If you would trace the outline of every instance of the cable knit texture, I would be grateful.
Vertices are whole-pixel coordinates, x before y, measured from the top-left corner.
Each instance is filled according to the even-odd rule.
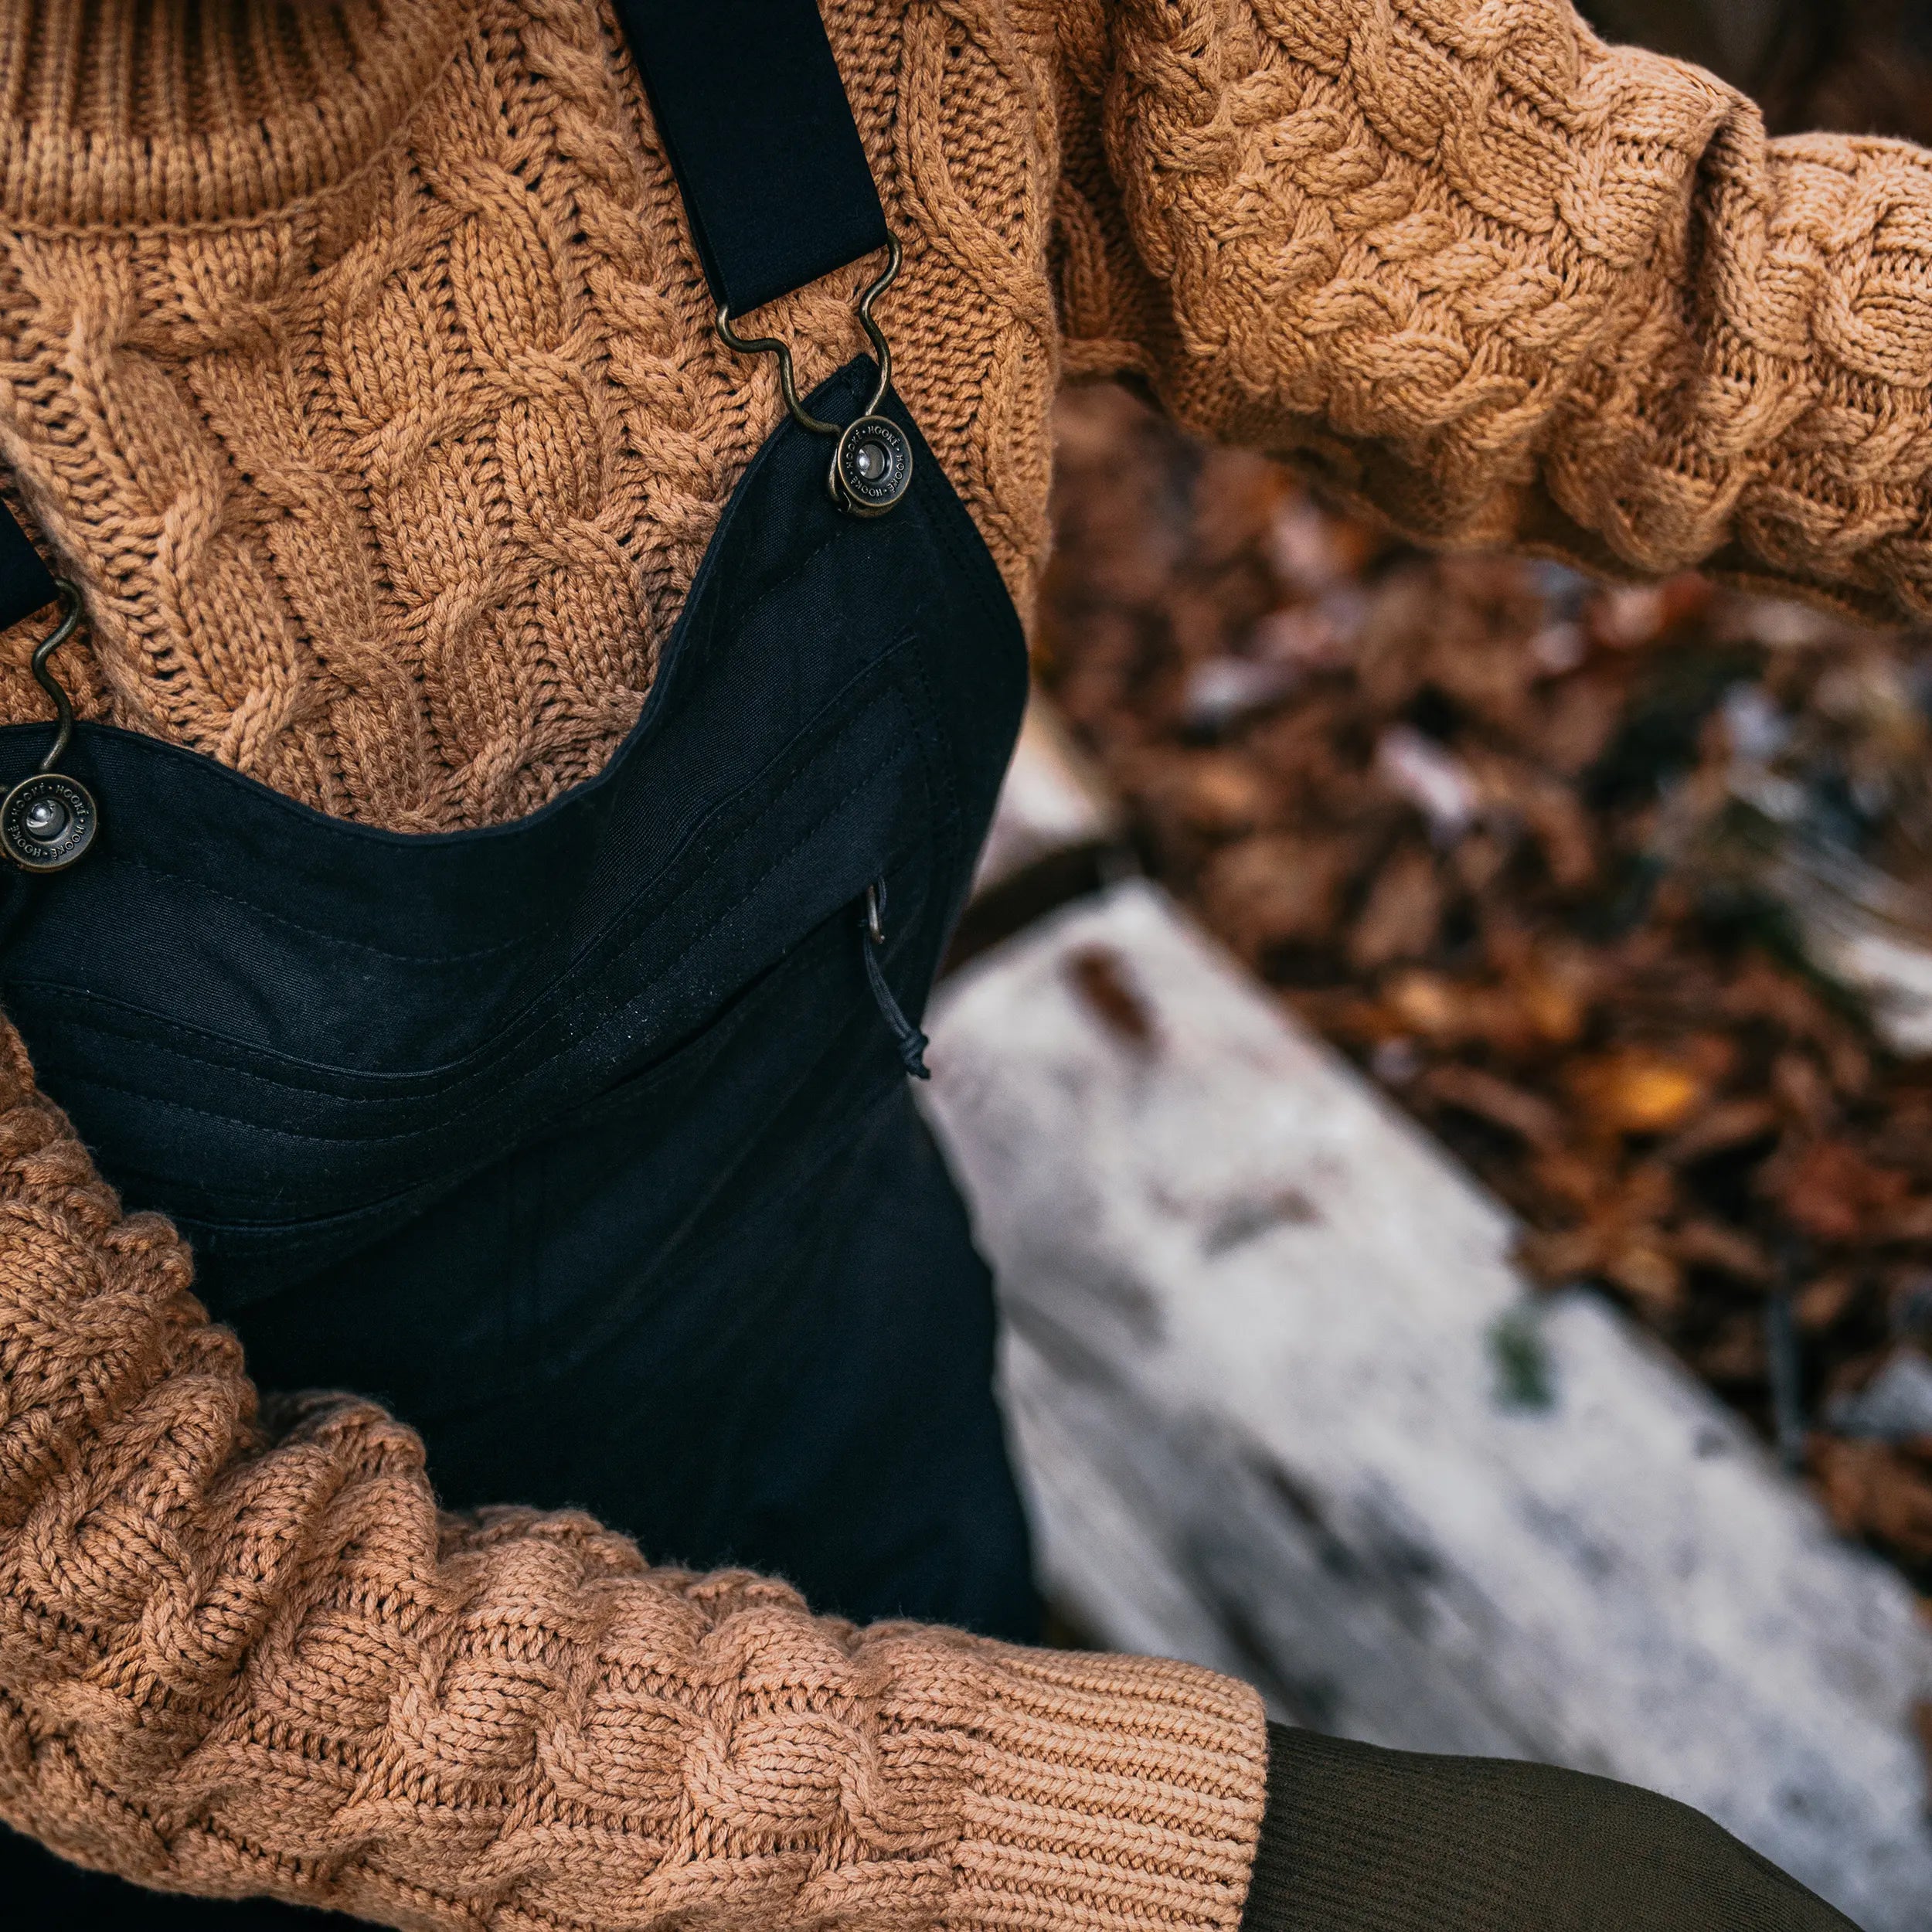
[[[1699,563],[1767,588],[1813,591],[1877,618],[1931,611],[1932,158],[1901,142],[1821,136],[1767,142],[1755,108],[1707,73],[1643,52],[1602,46],[1558,0],[1152,0],[1121,8],[1087,83],[1104,100],[1094,152],[1073,157],[1058,209],[1066,308],[1077,366],[1141,369],[1181,419],[1210,436],[1290,451],[1423,541],[1532,547],[1614,574],[1658,573]]]
[[[513,818],[596,771],[632,721],[726,493],[778,416],[772,374],[717,342],[671,178],[616,30],[589,0],[283,0],[200,9],[182,0],[19,0],[0,29],[0,455],[92,616],[86,709],[199,750],[334,814],[410,830]],[[1294,451],[1426,539],[1529,544],[1607,569],[1663,571],[1702,560],[1764,583],[1814,587],[1872,614],[1932,609],[1927,472],[1932,457],[1932,168],[1917,150],[1878,140],[1766,141],[1750,104],[1696,69],[1599,43],[1556,0],[828,0],[828,22],[907,270],[886,304],[906,396],[1025,607],[1046,546],[1049,400],[1063,370],[1138,369],[1183,420],[1211,434]],[[776,307],[815,376],[852,352],[849,288],[837,277]],[[40,715],[22,628],[0,647],[0,719]]]
[[[1253,1693],[1203,1670],[1172,1662],[1021,1650],[942,1630],[815,1619],[787,1587],[740,1573],[701,1577],[644,1567],[633,1546],[583,1518],[504,1510],[476,1520],[438,1516],[415,1437],[366,1403],[309,1396],[258,1411],[232,1336],[202,1317],[183,1244],[158,1217],[124,1217],[12,1043],[0,1063],[0,1813],[70,1857],[167,1888],[324,1902],[395,1926],[638,1928],[670,1920],[733,1927],[1211,1927],[1234,1932],[1258,1824],[1265,1734]]]
[[[1022,1651],[941,1631],[819,1621],[778,1584],[647,1570],[628,1545],[577,1518],[438,1516],[415,1438],[366,1403],[318,1396],[257,1407],[231,1341],[192,1300],[189,1256],[165,1224],[121,1214],[8,1033],[0,1050],[0,1812],[71,1856],[165,1886],[328,1901],[396,1926],[1145,1928],[1236,1927],[1260,1814],[1265,1734],[1250,1692],[1182,1665]],[[63,658],[88,714],[168,738],[335,815],[411,831],[484,825],[526,812],[597,770],[632,722],[728,491],[779,417],[772,372],[721,348],[665,161],[612,22],[588,0],[12,0],[0,19],[0,461],[51,556],[85,590],[90,646]],[[906,270],[883,308],[908,400],[1024,608],[1046,547],[1050,397],[1064,373],[1135,371],[1199,430],[1289,451],[1426,539],[1527,544],[1603,568],[1656,572],[1697,561],[1879,614],[1931,609],[1932,168],[1896,143],[1765,140],[1750,104],[1694,70],[1597,43],[1560,0],[826,0],[826,18]],[[816,379],[853,353],[847,280],[834,277],[767,315]],[[0,721],[42,716],[25,624],[0,639]]]

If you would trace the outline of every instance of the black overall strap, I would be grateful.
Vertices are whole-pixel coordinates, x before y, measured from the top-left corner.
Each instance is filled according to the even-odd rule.
[[[59,594],[54,578],[19,525],[3,502],[0,501],[0,630],[5,630],[54,601]]]
[[[815,0],[616,0],[616,10],[645,83],[714,300],[735,318],[888,245],[885,216]]]

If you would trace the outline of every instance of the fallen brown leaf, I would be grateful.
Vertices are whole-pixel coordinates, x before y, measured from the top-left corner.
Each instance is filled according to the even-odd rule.
[[[1653,1052],[1634,1048],[1570,1063],[1566,1080],[1587,1123],[1600,1131],[1616,1134],[1651,1135],[1665,1134],[1683,1124],[1705,1100],[1709,1090],[1706,1079],[1692,1066]]]
[[[1709,1218],[1692,1218],[1674,1230],[1668,1244],[1680,1264],[1708,1267],[1755,1286],[1769,1286],[1776,1277],[1776,1267],[1760,1243],[1742,1230]]]
[[[1444,911],[1444,895],[1434,855],[1420,846],[1410,846],[1381,869],[1350,934],[1348,949],[1351,964],[1366,975],[1398,960],[1427,954],[1436,941]]]
[[[1929,1476],[1925,1458],[1903,1446],[1817,1434],[1809,1441],[1808,1459],[1814,1479],[1832,1520],[1845,1534],[1875,1538],[1915,1557],[1932,1557],[1932,1476]]]
[[[1563,1122],[1557,1109],[1540,1097],[1486,1071],[1464,1065],[1448,1064],[1430,1069],[1418,1083],[1422,1091],[1441,1104],[1458,1107],[1512,1131],[1535,1147],[1553,1145],[1561,1138]]]
[[[1117,1038],[1140,1047],[1151,1044],[1155,1035],[1155,1015],[1142,995],[1132,983],[1124,961],[1111,950],[1094,945],[1077,951],[1066,962],[1066,971],[1077,994],[1101,1024]]]
[[[1819,1242],[1845,1243],[1901,1207],[1911,1184],[1910,1176],[1895,1170],[1879,1168],[1848,1142],[1829,1139],[1811,1144],[1767,1178],[1781,1213],[1795,1227]]]
[[[1307,838],[1285,832],[1252,836],[1221,851],[1210,861],[1200,883],[1203,902],[1213,923],[1243,957],[1258,961],[1272,947],[1297,942],[1316,942],[1332,933],[1339,910],[1340,892],[1354,859],[1351,849],[1338,840]]]

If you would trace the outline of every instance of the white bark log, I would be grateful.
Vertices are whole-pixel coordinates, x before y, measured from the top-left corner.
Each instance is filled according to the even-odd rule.
[[[1436,1147],[1193,930],[1157,889],[1138,882],[1070,909],[998,948],[943,987],[933,1022],[931,1107],[1002,1284],[1009,1415],[1049,1590],[1108,1645],[1188,1657],[1250,1677],[1284,1716],[1406,1748],[1522,1755],[1612,1774],[1696,1804],[1876,1932],[1924,1932],[1932,1923],[1932,1838],[1911,1706],[1932,1687],[1932,1640],[1897,1574],[1836,1539],[1813,1505],[1706,1390],[1597,1299],[1575,1294],[1533,1310],[1510,1265],[1509,1218]],[[1528,1321],[1539,1339],[1553,1400],[1540,1410],[1506,1400],[1497,1350]]]
[[[1087,757],[1070,739],[1049,706],[1036,697],[1026,712],[1019,740],[1002,787],[998,811],[979,859],[973,886],[976,893],[985,893],[1055,854],[1083,846],[1111,845],[1123,835],[1122,814]]]

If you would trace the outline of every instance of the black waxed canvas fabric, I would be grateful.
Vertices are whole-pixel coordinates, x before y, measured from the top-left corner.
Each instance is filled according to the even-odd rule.
[[[701,1566],[740,1563],[791,1578],[817,1608],[866,1620],[902,1613],[1026,1641],[1038,1630],[1026,1532],[993,1403],[991,1285],[864,971],[862,906],[869,883],[886,884],[886,974],[900,1006],[917,1017],[962,901],[1025,701],[1026,661],[1016,614],[971,519],[895,399],[917,459],[910,496],[886,518],[852,519],[828,500],[824,441],[787,423],[756,459],[723,515],[637,728],[601,776],[520,822],[455,835],[403,836],[328,818],[192,753],[138,735],[83,724],[63,763],[100,801],[98,843],[70,872],[14,883],[0,1000],[125,1205],[168,1213],[194,1243],[200,1295],[239,1335],[264,1386],[348,1388],[381,1398],[422,1433],[444,1502],[580,1506],[636,1536],[651,1558]],[[174,1922],[148,1893],[72,1872],[16,1839],[0,1843],[0,1898],[53,1892],[46,1920],[145,1928]],[[820,389],[812,406],[844,420],[865,402],[876,371],[860,361]],[[32,770],[50,727],[0,730],[0,783]],[[196,1906],[211,1926],[312,1923],[287,1907]]]
[[[420,1430],[443,1502],[585,1507],[664,1562],[748,1566],[791,1578],[821,1611],[940,1621],[1024,1641],[1038,1634],[1026,1534],[993,1401],[992,1298],[954,1188],[914,1111],[861,916],[869,886],[887,909],[883,997],[917,1019],[964,897],[1026,699],[1026,653],[1015,612],[975,527],[896,398],[885,400],[915,450],[911,492],[886,518],[860,522],[832,505],[825,442],[787,421],[752,463],[716,531],[636,729],[600,777],[519,823],[448,836],[406,837],[325,818],[209,760],[145,736],[83,724],[61,763],[100,803],[100,832],[75,869],[5,887],[0,995],[37,1068],[128,1206],[168,1213],[193,1243],[202,1298],[239,1332],[259,1383],[370,1393]],[[811,0],[723,0],[698,9],[619,0],[715,297],[741,314],[885,245],[885,221],[821,20]],[[343,1920],[281,1905],[164,1899],[69,1866],[0,1830],[0,1901],[24,1923],[253,1931]],[[0,622],[49,601],[52,577],[0,508]],[[820,389],[812,408],[842,422],[859,413],[877,372],[861,361]],[[0,730],[0,790],[35,768],[51,727]]]
[[[714,300],[738,317],[886,245],[886,221],[818,12],[805,0],[616,0],[616,10],[649,94],[660,134],[682,190],[694,240]]]
[[[822,1607],[867,1616],[901,1611],[993,1628],[1028,1624],[1023,1553],[991,1424],[985,1281],[864,974],[861,903],[869,883],[887,883],[886,971],[902,1005],[917,1015],[961,903],[1023,704],[1026,662],[1015,614],[969,518],[923,448],[911,500],[876,522],[843,516],[827,498],[822,442],[787,423],[756,460],[722,520],[638,725],[604,774],[522,821],[454,835],[398,835],[323,816],[202,757],[146,736],[83,724],[63,763],[102,802],[97,845],[69,873],[9,886],[30,896],[0,960],[0,997],[60,1104],[129,1207],[167,1213],[195,1246],[198,1293],[243,1335],[256,1377],[270,1386],[345,1386],[386,1398],[427,1436],[439,1492],[457,1507],[506,1499],[589,1507],[667,1560],[753,1562],[799,1577]],[[821,1537],[903,1545],[948,1498],[925,1479],[974,1440],[998,1497],[998,1562],[920,1556],[917,1587],[855,1546],[835,1562]],[[32,769],[47,729],[0,730],[0,781]],[[872,366],[859,362],[821,392],[819,407],[847,416],[865,399]]]
[[[10,511],[0,502],[0,630],[5,630],[53,601],[56,595],[55,580]]]

